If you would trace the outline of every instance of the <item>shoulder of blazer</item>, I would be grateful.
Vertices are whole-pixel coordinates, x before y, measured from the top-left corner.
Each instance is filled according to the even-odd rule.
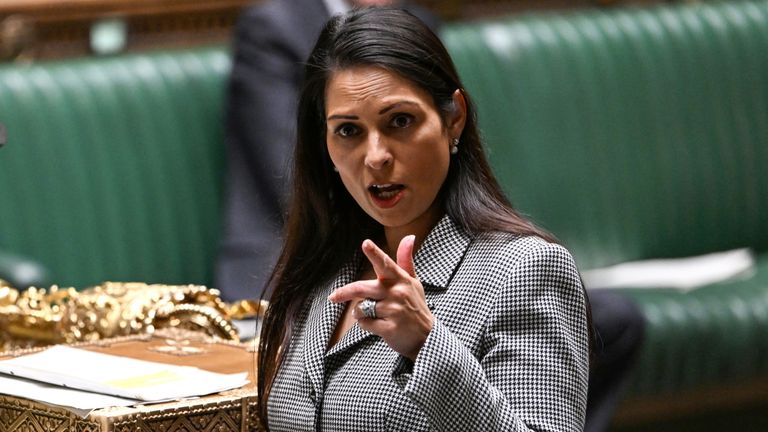
[[[487,257],[492,260],[501,260],[513,265],[516,261],[522,259],[533,251],[550,247],[560,247],[539,237],[527,235],[523,236],[517,234],[506,232],[491,231],[482,233],[476,236],[472,243],[472,249],[479,251],[495,251],[494,255]]]
[[[568,277],[575,275],[578,280],[578,271],[570,252],[562,246],[556,243],[551,243],[539,237],[533,236],[523,236],[502,232],[487,232],[476,236],[469,248],[465,257],[465,271],[491,278],[502,286],[508,283],[514,278],[533,273],[559,274]]]

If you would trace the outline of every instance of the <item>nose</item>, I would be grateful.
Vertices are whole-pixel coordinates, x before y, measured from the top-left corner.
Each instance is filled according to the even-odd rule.
[[[383,139],[379,134],[371,134],[368,140],[365,159],[365,163],[366,167],[376,170],[379,170],[392,164],[393,158],[392,154]]]

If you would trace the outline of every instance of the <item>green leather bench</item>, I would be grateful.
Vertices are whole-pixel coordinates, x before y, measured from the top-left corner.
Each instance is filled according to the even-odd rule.
[[[0,251],[18,260],[26,257],[43,266],[34,283],[84,287],[110,280],[210,284],[216,246],[223,184],[222,113],[223,80],[230,66],[229,55],[220,48],[207,50],[16,66],[0,66],[0,121],[7,125],[8,143],[0,152]],[[7,270],[4,277],[11,280],[30,278]]]
[[[479,117],[496,171],[516,205],[559,236],[574,253],[582,270],[628,261],[692,256],[748,246],[756,255],[755,273],[748,279],[710,285],[688,292],[667,288],[626,290],[638,301],[648,321],[647,335],[628,400],[619,418],[626,424],[653,418],[682,419],[667,430],[684,430],[684,417],[699,416],[702,420],[688,431],[739,425],[734,415],[715,417],[727,405],[750,420],[741,426],[748,430],[768,430],[768,170],[768,1],[743,1],[554,15],[529,15],[479,24],[461,24],[448,28],[444,36],[469,89],[478,104]],[[662,430],[661,425],[646,424],[639,430]]]
[[[556,233],[573,252],[583,270],[638,259],[687,256],[749,246],[758,256],[753,277],[709,286],[687,292],[667,288],[626,290],[639,303],[648,320],[646,343],[616,427],[625,430],[708,430],[746,421],[753,429],[768,425],[768,315],[768,131],[768,0],[531,16],[447,26],[443,34],[478,108],[492,163],[516,206]],[[219,228],[223,180],[222,111],[223,84],[231,62],[225,47],[50,63],[0,66],[0,121],[8,127],[8,144],[0,152],[0,279],[83,287],[107,280],[210,284]]]

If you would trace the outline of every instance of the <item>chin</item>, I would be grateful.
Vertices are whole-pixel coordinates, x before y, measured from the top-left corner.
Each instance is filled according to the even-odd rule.
[[[377,211],[378,212],[366,212],[367,214],[384,227],[388,228],[402,226],[408,223],[405,218],[401,215],[384,215]]]

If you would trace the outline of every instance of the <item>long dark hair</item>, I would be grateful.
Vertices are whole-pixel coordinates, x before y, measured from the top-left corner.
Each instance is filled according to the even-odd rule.
[[[396,9],[375,8],[357,10],[332,18],[324,27],[305,67],[305,76],[298,107],[297,126],[298,138],[294,156],[293,189],[285,231],[285,243],[270,282],[273,293],[263,323],[259,345],[258,374],[259,408],[262,421],[266,423],[268,393],[289,341],[292,324],[313,289],[330,279],[359,248],[363,240],[380,234],[383,228],[359,207],[335,173],[326,147],[325,98],[326,85],[334,71],[359,66],[376,66],[400,75],[429,92],[444,121],[455,109],[452,95],[461,88],[467,104],[467,117],[457,154],[452,155],[447,178],[438,196],[447,214],[471,236],[486,231],[503,231],[524,235],[536,235],[552,241],[552,236],[535,226],[516,212],[504,195],[487,162],[479,135],[474,107],[460,80],[449,54],[437,36],[422,22],[407,12]]]

